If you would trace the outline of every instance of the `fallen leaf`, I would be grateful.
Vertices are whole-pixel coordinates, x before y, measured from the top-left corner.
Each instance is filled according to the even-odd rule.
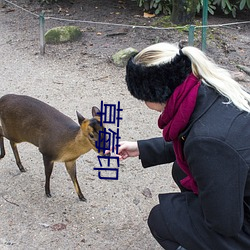
[[[56,224],[55,224],[51,226],[52,230],[55,231],[60,231],[66,229],[66,224],[60,223]]]
[[[146,18],[151,18],[155,17],[155,14],[152,14],[144,12],[144,13],[143,17]]]

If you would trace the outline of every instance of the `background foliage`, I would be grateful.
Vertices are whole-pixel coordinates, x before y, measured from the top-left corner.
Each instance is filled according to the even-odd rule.
[[[236,17],[237,11],[240,11],[244,9],[250,9],[250,0],[208,0],[208,10],[211,15],[214,15],[217,9],[218,8],[222,10],[224,14],[230,14],[234,17]],[[130,0],[132,1],[136,1],[139,7],[141,7],[145,9],[145,11],[152,12],[157,15],[161,13],[165,15],[170,15],[171,13],[172,5],[172,1],[175,1],[173,0]],[[50,4],[58,2],[60,2],[60,0],[37,0],[42,4]],[[203,0],[199,0],[197,7],[197,13],[200,13],[202,9],[203,4]],[[193,1],[191,0],[186,0],[189,1]]]
[[[234,17],[236,17],[237,11],[240,11],[246,8],[250,9],[250,0],[208,0],[208,10],[210,14],[214,15],[217,8],[220,8],[223,12],[225,14],[230,14]],[[163,13],[164,14],[171,14],[172,1],[175,1],[173,0],[133,0],[136,1],[140,7],[145,7],[143,8],[147,11],[154,11],[155,14]],[[202,9],[203,4],[203,0],[199,0],[197,7],[197,13],[200,13]],[[189,0],[187,1],[191,1],[193,0]]]

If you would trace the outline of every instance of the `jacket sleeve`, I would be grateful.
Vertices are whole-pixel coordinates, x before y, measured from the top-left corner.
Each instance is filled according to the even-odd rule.
[[[139,157],[141,160],[142,166],[145,168],[157,165],[169,163],[175,161],[175,154],[173,148],[173,146],[171,142],[166,142],[163,137],[157,137],[159,138],[155,138],[144,140],[139,140],[138,143],[139,151],[140,155]]]
[[[184,147],[184,153],[193,176],[198,186],[199,192],[198,196],[204,216],[205,222],[210,229],[215,231],[218,233],[228,237],[237,235],[243,226],[244,214],[244,207],[243,203],[245,186],[248,172],[248,167],[246,163],[234,148],[233,148],[224,141],[207,137],[197,137],[187,141]]]

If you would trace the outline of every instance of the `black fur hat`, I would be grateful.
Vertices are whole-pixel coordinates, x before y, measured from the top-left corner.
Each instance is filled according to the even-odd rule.
[[[146,66],[139,64],[135,64],[133,59],[135,55],[130,58],[127,64],[126,69],[126,81],[128,89],[133,96],[138,99],[144,101],[160,103],[165,103],[170,96],[173,92],[175,88],[181,84],[191,72],[191,60],[180,51],[181,53],[176,55],[170,62],[163,64],[151,66]]]

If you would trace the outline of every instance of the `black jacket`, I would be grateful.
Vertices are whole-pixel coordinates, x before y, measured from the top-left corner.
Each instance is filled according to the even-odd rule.
[[[250,114],[241,111],[232,104],[223,104],[228,101],[212,89],[202,84],[199,90],[196,106],[189,123],[186,129],[180,134],[179,139],[183,141],[183,148],[185,157],[192,174],[198,186],[199,192],[198,196],[188,192],[185,194],[168,194],[160,195],[160,203],[164,213],[167,211],[175,196],[179,195],[183,197],[180,201],[179,205],[185,207],[182,203],[185,199],[185,204],[190,221],[185,226],[191,227],[190,230],[195,229],[194,234],[199,235],[204,244],[201,249],[250,249],[250,175],[249,171],[250,163]],[[162,137],[138,142],[142,166],[147,167],[175,161],[175,157],[172,144],[164,141]],[[194,249],[198,249],[197,245],[189,245]],[[179,223],[183,226],[181,220]]]

